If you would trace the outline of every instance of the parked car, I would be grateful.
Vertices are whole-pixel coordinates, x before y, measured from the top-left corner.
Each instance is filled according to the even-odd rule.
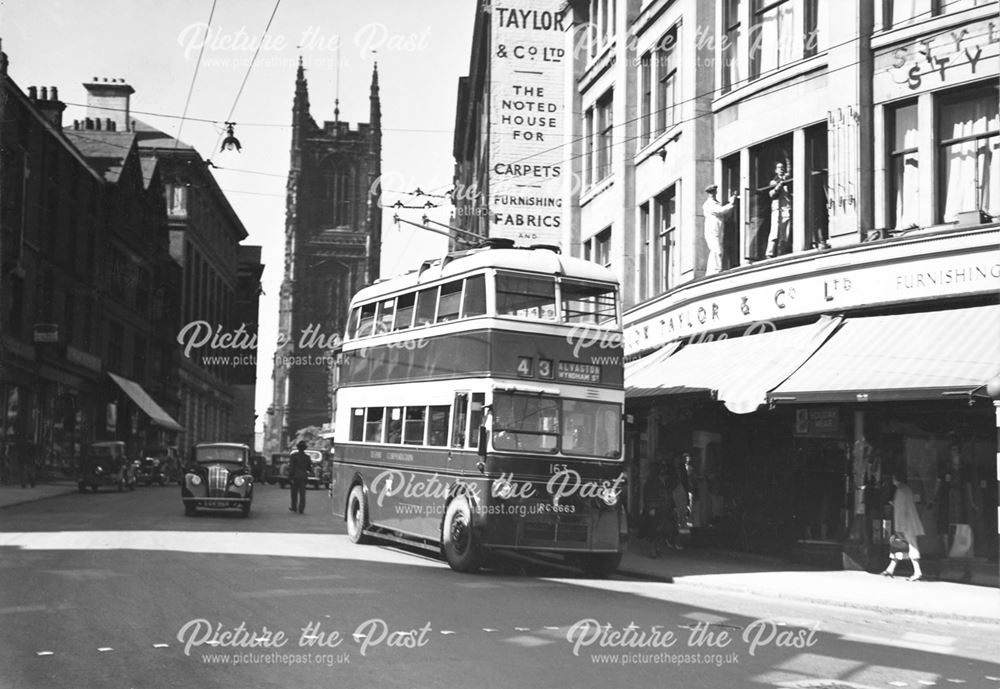
[[[106,441],[92,443],[86,447],[81,458],[77,480],[79,492],[83,492],[89,487],[96,492],[102,486],[116,487],[121,493],[126,487],[134,491],[136,480],[133,465],[126,457],[124,441]]]
[[[288,486],[288,466],[290,459],[290,455],[286,453],[276,453],[271,455],[271,462],[268,468],[267,481],[270,484],[278,483],[282,489]]]
[[[254,484],[250,462],[250,449],[246,444],[230,443],[203,443],[195,446],[182,483],[182,496],[186,516],[193,516],[198,508],[215,509],[239,509],[244,517],[249,516],[252,502]]]
[[[332,458],[325,456],[328,454],[318,450],[314,450],[308,449],[304,451],[309,456],[311,461],[310,472],[307,478],[307,486],[329,488],[332,480]]]

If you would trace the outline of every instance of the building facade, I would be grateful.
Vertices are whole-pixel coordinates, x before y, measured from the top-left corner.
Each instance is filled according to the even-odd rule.
[[[4,479],[15,480],[28,464],[50,476],[74,476],[82,446],[96,440],[124,440],[130,456],[171,441],[179,427],[172,417],[177,407],[176,370],[170,367],[168,338],[178,275],[169,258],[162,185],[157,168],[143,166],[134,135],[117,129],[109,119],[89,119],[64,130],[62,116],[65,108],[55,87],[30,87],[26,94],[4,73],[2,88],[4,94],[0,183],[2,197],[0,275],[3,318],[0,393],[2,399]]]
[[[273,404],[268,414],[266,452],[284,450],[300,429],[327,424],[332,420],[334,375],[333,352],[346,328],[349,302],[354,292],[378,278],[381,247],[381,208],[375,195],[376,181],[381,173],[381,112],[377,66],[373,70],[369,97],[370,121],[353,127],[339,119],[339,103],[335,104],[334,119],[319,126],[311,116],[307,78],[301,62],[297,71],[293,106],[290,172],[287,187],[285,264],[279,304],[279,346],[275,355],[273,379]]]
[[[641,487],[659,460],[690,454],[693,529],[702,538],[718,538],[738,547],[777,551],[845,566],[873,567],[884,559],[891,513],[884,510],[893,472],[903,473],[922,501],[926,534],[920,545],[945,576],[981,577],[981,561],[997,562],[996,435],[985,383],[1000,371],[998,292],[1000,286],[997,80],[1000,24],[994,2],[775,0],[580,0],[550,6],[563,11],[565,96],[563,250],[611,267],[621,278],[625,326],[629,506],[635,519],[643,514]],[[952,549],[958,530],[974,534],[971,552]],[[464,176],[475,178],[473,146],[465,142]],[[474,43],[473,54],[492,51]]]

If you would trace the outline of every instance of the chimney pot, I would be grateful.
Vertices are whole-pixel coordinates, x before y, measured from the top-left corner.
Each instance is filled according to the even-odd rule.
[[[37,100],[37,86],[29,86],[28,89],[28,93],[29,99],[33,100]]]
[[[87,117],[85,121],[85,129],[88,130],[93,130],[94,126],[92,118]]]
[[[79,128],[79,120],[76,120],[76,118],[73,122],[73,128],[74,130],[78,130]]]
[[[58,101],[58,91],[56,86],[50,86],[50,99],[54,101]]]
[[[44,87],[41,87],[41,95],[40,100],[44,101],[49,99],[48,98],[48,91],[47,87],[42,86]]]
[[[102,129],[101,119],[97,118],[95,121],[96,129],[98,132]]]

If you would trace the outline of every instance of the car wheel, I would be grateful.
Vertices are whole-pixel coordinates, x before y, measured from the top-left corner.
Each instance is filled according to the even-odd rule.
[[[117,486],[118,493],[119,492],[123,492],[124,490],[124,482],[123,480],[119,480]]]
[[[97,484],[91,486],[92,491],[96,493],[97,492],[99,492],[99,485],[95,485]]]
[[[617,569],[623,556],[619,553],[615,553],[609,554],[603,553],[601,554],[581,554],[574,557],[575,563],[587,577],[601,579],[606,578]]]
[[[458,572],[471,573],[477,571],[482,564],[483,556],[481,549],[477,543],[473,527],[472,509],[467,499],[463,496],[458,496],[448,506],[442,524],[442,553],[451,568]]]
[[[371,541],[364,532],[369,526],[369,518],[366,498],[362,485],[357,485],[352,488],[348,498],[346,518],[348,536],[352,543],[363,544]]]
[[[81,493],[85,492],[86,488],[85,484],[81,482],[79,483],[78,484],[78,489]]]
[[[242,505],[241,512],[243,518],[248,518],[250,514],[250,506],[251,505],[247,504],[243,506]]]
[[[195,505],[189,503],[185,503],[184,508],[185,516],[189,517],[194,515],[196,511]]]

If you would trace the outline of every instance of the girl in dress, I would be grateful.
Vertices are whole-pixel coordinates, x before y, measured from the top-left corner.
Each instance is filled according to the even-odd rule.
[[[907,581],[919,581],[922,577],[922,572],[919,561],[921,556],[917,546],[918,537],[925,534],[916,506],[913,492],[902,475],[896,474],[892,479],[895,490],[893,501],[895,528],[895,532],[901,533],[909,544],[908,553],[894,553],[887,568],[881,573],[885,576],[892,577],[899,560],[908,559],[912,562],[913,572]]]

